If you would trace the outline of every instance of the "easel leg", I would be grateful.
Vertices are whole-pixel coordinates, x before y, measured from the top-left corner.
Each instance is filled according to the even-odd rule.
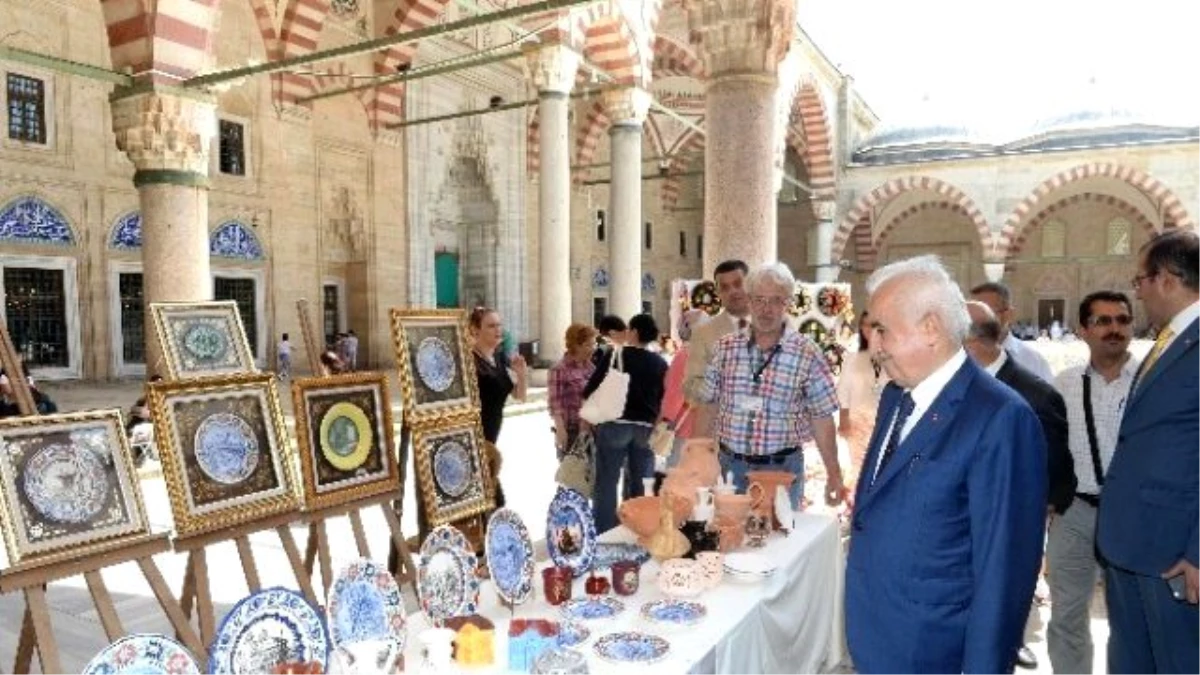
[[[361,512],[357,510],[349,512],[349,517],[359,555],[364,558],[370,558],[370,551],[361,517]]]
[[[205,548],[199,548],[192,552],[195,593],[201,640],[205,644],[211,644],[215,631],[214,611],[207,567],[206,552]]]
[[[22,626],[13,668],[13,674],[25,674],[30,672],[35,644],[35,636],[32,615],[27,602],[23,617]]]
[[[139,558],[137,563],[176,632],[177,637],[194,655],[201,655],[205,653],[205,647],[190,624],[187,615],[176,602],[152,558]],[[190,565],[188,574],[190,578]]]
[[[58,673],[65,672],[62,668],[59,657],[56,641],[53,633],[44,589],[39,584],[25,588],[25,595],[28,609],[31,616],[42,673]]]
[[[190,621],[192,614],[193,604],[195,597],[195,574],[193,553],[188,553],[188,560],[186,565],[185,578],[184,583],[182,587],[180,601],[180,608],[185,618]]]
[[[105,583],[99,571],[87,571],[84,575],[107,637],[110,642],[123,637],[125,633]]]
[[[306,570],[298,548],[290,530],[286,525],[280,525],[276,530],[289,560],[303,595],[314,605],[318,604],[311,581],[311,573]]]
[[[333,573],[327,532],[325,520],[321,519],[315,523],[318,545],[318,554],[321,567],[321,573],[323,588],[323,596],[327,601],[332,582]]]
[[[391,531],[392,547],[398,558],[395,574],[399,583],[411,582],[416,593],[416,580],[415,569],[408,546],[403,533],[400,521],[394,510],[387,504],[380,504]]]
[[[256,564],[252,552],[248,536],[236,537],[236,545],[250,593],[256,593],[261,589],[261,585]]]
[[[303,564],[305,570],[310,577],[313,572],[318,549],[318,540],[316,526],[315,522],[309,524],[308,536]]]

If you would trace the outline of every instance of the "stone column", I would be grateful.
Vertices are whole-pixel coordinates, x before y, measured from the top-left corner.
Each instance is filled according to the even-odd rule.
[[[836,203],[832,200],[821,200],[813,203],[814,214],[817,219],[814,227],[810,230],[808,240],[808,253],[809,263],[814,271],[814,278],[815,282],[828,283],[836,280],[840,270],[839,261],[833,259],[832,252],[832,247],[835,230],[834,223],[834,217],[836,210]]]
[[[112,101],[113,126],[117,145],[135,165],[134,183],[138,190],[142,218],[144,299],[146,306],[146,348],[147,376],[163,373],[159,348],[148,312],[150,303],[169,301],[205,301],[213,299],[209,260],[208,221],[208,150],[216,130],[215,103],[203,95],[183,96],[149,91],[121,97]]]
[[[984,268],[986,277],[989,282],[998,283],[1003,279],[1006,264],[1002,261],[984,261]]]
[[[570,145],[569,98],[580,59],[576,52],[562,44],[526,51],[533,82],[538,91],[539,133],[539,281],[541,358],[554,363],[565,353],[565,331],[571,322],[572,308],[570,269]]]
[[[708,274],[722,259],[739,258],[753,266],[777,260],[777,224],[775,159],[776,117],[776,98],[779,87],[778,66],[788,50],[794,30],[795,0],[699,0],[687,4],[692,40],[697,45],[709,75],[706,92],[705,142],[704,269]]]
[[[626,320],[641,312],[642,182],[642,131],[651,99],[650,94],[643,89],[631,88],[604,92],[605,111],[610,120],[610,151],[611,173],[609,217],[610,226],[609,243],[611,282],[608,311]]]

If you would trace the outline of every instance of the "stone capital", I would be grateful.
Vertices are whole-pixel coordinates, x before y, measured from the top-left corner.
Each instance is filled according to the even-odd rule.
[[[528,76],[538,92],[568,93],[572,90],[581,60],[579,53],[564,44],[553,44],[546,46],[527,46],[524,51]]]
[[[786,54],[795,33],[795,0],[688,0],[686,4],[691,40],[697,47],[711,78],[719,78],[723,76],[756,74],[775,75],[779,64]]]
[[[633,124],[640,125],[645,122],[652,99],[650,92],[636,87],[629,87],[602,92],[602,99],[605,113],[612,124]]]
[[[207,176],[209,168],[208,154],[211,141],[216,132],[215,102],[204,99],[153,91],[112,99],[112,118],[117,147],[127,155],[138,171],[160,171],[185,172]]]

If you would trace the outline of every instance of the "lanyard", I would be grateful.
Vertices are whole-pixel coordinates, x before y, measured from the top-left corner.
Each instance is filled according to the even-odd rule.
[[[756,388],[761,382],[762,376],[766,370],[772,363],[776,356],[781,350],[781,344],[777,343],[772,349],[764,363],[755,370],[752,375],[752,380]]]

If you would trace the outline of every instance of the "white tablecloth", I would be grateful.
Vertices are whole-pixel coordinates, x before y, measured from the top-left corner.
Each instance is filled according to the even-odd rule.
[[[657,562],[643,565],[641,587],[635,596],[612,596],[625,603],[625,612],[611,621],[586,623],[592,634],[586,642],[575,647],[587,655],[591,672],[611,672],[616,666],[598,658],[592,647],[598,637],[612,631],[635,630],[660,635],[672,642],[667,658],[645,669],[658,673],[803,673],[816,672],[837,663],[843,657],[842,610],[843,567],[836,523],[830,516],[796,514],[796,528],[787,536],[773,534],[761,552],[780,562],[780,568],[770,579],[755,583],[738,582],[726,576],[722,584],[695,599],[707,605],[708,615],[700,624],[686,628],[667,628],[640,618],[642,604],[664,597],[656,586]],[[539,569],[534,596],[512,614],[500,604],[490,582],[482,584],[479,613],[496,623],[495,664],[492,669],[472,668],[471,673],[505,672],[507,668],[507,631],[510,617],[560,619],[560,610],[544,601]],[[406,669],[415,673],[422,662],[418,634],[429,626],[422,612],[409,616]],[[633,541],[633,534],[623,527],[602,535],[602,541]],[[583,577],[575,582],[572,597],[583,597]],[[621,664],[622,672],[631,667]]]

